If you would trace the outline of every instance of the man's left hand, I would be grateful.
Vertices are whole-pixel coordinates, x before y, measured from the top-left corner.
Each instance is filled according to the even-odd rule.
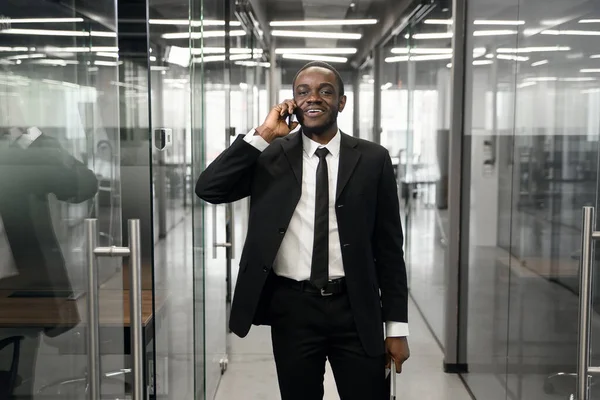
[[[396,369],[397,373],[401,373],[403,364],[410,356],[410,351],[407,338],[405,337],[389,337],[385,339],[386,351],[387,351],[386,358],[386,368],[390,368],[390,360],[393,359],[396,365]]]

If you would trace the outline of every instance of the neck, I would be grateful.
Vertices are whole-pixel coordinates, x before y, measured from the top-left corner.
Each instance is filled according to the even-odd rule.
[[[337,134],[338,130],[337,124],[335,124],[326,130],[321,132],[308,132],[302,131],[306,136],[312,140],[320,144],[325,145],[329,143],[333,138]]]

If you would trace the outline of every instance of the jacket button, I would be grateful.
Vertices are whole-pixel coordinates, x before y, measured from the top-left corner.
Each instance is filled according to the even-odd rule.
[[[339,204],[337,207],[337,208],[341,208],[345,206],[343,204]]]
[[[280,228],[279,230],[279,234],[285,234],[286,230],[284,228]]]
[[[263,266],[263,272],[267,273],[268,271],[269,273],[269,268],[267,266]]]

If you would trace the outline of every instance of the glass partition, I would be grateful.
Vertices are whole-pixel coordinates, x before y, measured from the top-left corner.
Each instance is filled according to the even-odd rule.
[[[452,12],[441,2],[435,2],[422,20],[408,22],[406,28],[384,46],[384,61],[382,87],[377,89],[382,91],[382,144],[386,146],[395,162],[404,218],[406,260],[411,293],[419,309],[423,313],[439,343],[443,342],[445,327],[446,264],[445,249],[448,226],[447,203],[450,91],[451,78],[449,61],[452,56],[451,37],[447,34],[451,28]],[[427,23],[433,20],[445,22],[437,26]]]
[[[501,10],[479,0],[469,3],[467,45],[473,56],[466,65],[467,89],[464,153],[469,166],[462,172],[470,193],[470,212],[464,216],[463,225],[470,226],[468,257],[469,278],[468,357],[470,372],[464,377],[478,399],[542,399],[575,397],[576,367],[579,351],[579,301],[582,293],[579,287],[583,206],[597,206],[598,172],[598,67],[597,58],[600,48],[593,38],[597,33],[598,1],[560,2],[551,7],[544,1],[507,1]],[[581,351],[590,353],[592,366],[598,365],[597,292],[598,280],[596,276],[592,283],[591,311],[592,347]],[[589,399],[600,398],[593,377]]]
[[[128,392],[124,340],[127,323],[121,261],[114,258],[100,258],[95,273],[99,289],[99,320],[100,364],[91,372],[88,367],[89,350],[86,341],[89,326],[87,313],[89,268],[87,261],[84,222],[86,218],[97,218],[98,246],[122,246],[122,221],[119,119],[119,68],[114,55],[117,48],[117,27],[115,3],[106,1],[87,7],[32,0],[8,1],[0,3],[0,161],[0,345],[0,398],[51,398],[80,399],[85,393],[88,373],[99,376],[101,394],[120,397]]]

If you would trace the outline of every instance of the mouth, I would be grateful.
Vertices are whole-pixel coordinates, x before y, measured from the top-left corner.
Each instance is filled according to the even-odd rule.
[[[320,116],[325,113],[325,110],[321,109],[313,108],[311,108],[304,111],[304,114],[310,117],[316,117]]]

